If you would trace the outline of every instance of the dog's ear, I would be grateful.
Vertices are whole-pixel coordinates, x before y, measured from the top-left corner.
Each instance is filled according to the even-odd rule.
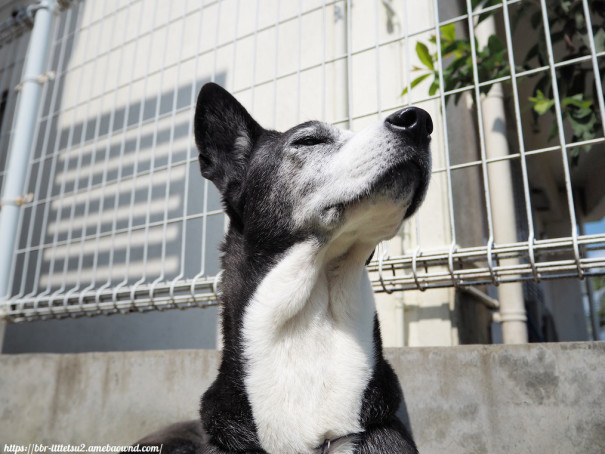
[[[207,83],[202,88],[198,96],[195,115],[195,138],[197,147],[199,151],[199,161],[202,175],[213,182],[221,193],[225,202],[228,214],[233,218],[234,214],[240,215],[239,208],[239,201],[241,194],[241,187],[248,165],[249,158],[254,144],[263,131],[262,127],[255,121],[241,104],[229,93],[217,84]]]

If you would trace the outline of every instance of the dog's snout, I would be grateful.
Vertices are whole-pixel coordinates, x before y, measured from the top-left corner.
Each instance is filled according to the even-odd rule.
[[[386,118],[385,123],[392,129],[398,132],[406,133],[418,140],[426,139],[433,132],[433,125],[431,117],[425,110],[415,107],[407,107],[391,114],[390,116]]]

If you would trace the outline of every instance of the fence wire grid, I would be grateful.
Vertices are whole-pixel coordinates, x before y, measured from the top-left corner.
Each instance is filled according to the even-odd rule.
[[[373,287],[380,292],[589,277],[605,271],[605,233],[585,234],[583,225],[605,216],[603,89],[604,38],[592,23],[603,16],[589,0],[576,1],[584,24],[566,45],[550,1],[525,0],[494,1],[322,0],[283,2],[276,0],[231,0],[203,1],[118,0],[102,2],[78,1],[56,15],[47,69],[55,76],[45,82],[26,180],[26,202],[22,208],[13,258],[9,293],[1,303],[6,320],[17,321],[216,305],[216,285],[220,270],[218,247],[227,224],[216,188],[199,175],[192,123],[196,96],[203,83],[214,80],[232,92],[265,127],[284,129],[307,119],[320,119],[355,131],[410,103],[425,108],[433,117],[433,178],[425,204],[402,231],[400,250],[383,244],[369,266]],[[27,32],[7,35],[0,47],[0,148],[8,150],[21,73],[29,36]],[[565,90],[564,79],[577,70],[588,82],[582,96]],[[586,135],[578,134],[571,109],[577,107],[592,119]],[[0,157],[0,180],[5,181],[7,156]],[[544,99],[536,99],[537,81]],[[541,47],[526,59],[535,43]],[[569,57],[570,44],[578,51]]]

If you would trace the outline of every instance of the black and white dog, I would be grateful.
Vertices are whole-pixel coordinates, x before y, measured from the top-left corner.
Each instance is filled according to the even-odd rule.
[[[313,453],[348,454],[417,453],[413,440],[396,414],[403,395],[396,375],[384,358],[371,285],[364,265],[379,242],[395,235],[404,220],[414,212],[424,197],[430,174],[429,146],[432,123],[428,113],[412,106],[391,114],[386,120],[355,134],[318,121],[306,122],[283,133],[263,129],[234,97],[216,84],[204,85],[198,97],[195,119],[195,135],[202,175],[213,182],[221,192],[230,223],[222,248],[223,273],[220,286],[224,348],[217,379],[202,397],[201,415],[204,443],[191,441],[192,434],[182,436],[182,445],[174,434],[163,435],[168,446],[179,449],[196,448],[207,454],[250,453],[292,454]]]

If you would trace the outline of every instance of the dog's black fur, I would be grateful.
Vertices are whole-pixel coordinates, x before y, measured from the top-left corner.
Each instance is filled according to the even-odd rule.
[[[206,454],[266,453],[260,442],[252,409],[244,381],[246,366],[242,335],[244,310],[261,281],[289,248],[310,237],[317,236],[321,242],[325,233],[312,225],[297,226],[291,221],[296,207],[280,172],[280,160],[290,137],[299,129],[313,123],[307,123],[283,133],[263,129],[232,96],[219,86],[211,83],[205,85],[199,94],[195,117],[195,136],[202,175],[213,182],[222,194],[225,211],[229,215],[230,224],[222,248],[222,275],[220,287],[223,344],[223,355],[217,378],[203,396],[201,407],[201,424],[192,421],[140,441],[144,444],[164,444],[163,452],[200,452]],[[383,356],[379,324],[374,318],[374,344],[375,366],[362,398],[359,422],[363,430],[355,436],[354,452],[359,454],[396,453],[404,454],[417,452],[411,436],[396,414],[402,399],[398,378]],[[423,132],[400,132],[407,147],[420,150],[409,166],[399,167],[397,177],[413,181],[414,192],[405,216],[409,216],[421,202],[428,182],[430,165],[428,146],[432,126],[428,114]]]

